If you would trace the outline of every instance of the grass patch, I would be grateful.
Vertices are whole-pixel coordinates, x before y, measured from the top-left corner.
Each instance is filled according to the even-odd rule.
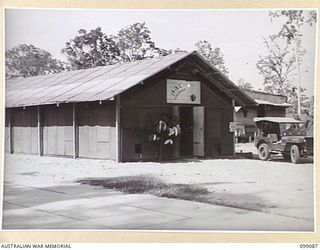
[[[201,202],[206,194],[210,194],[206,188],[194,185],[182,184],[168,184],[161,181],[153,177],[147,176],[123,176],[125,177],[105,178],[94,178],[82,179],[75,182],[83,184],[87,184],[93,186],[101,186],[109,189],[113,189],[129,194],[149,194],[161,197],[173,198],[185,200],[189,200]]]
[[[230,207],[243,209],[253,211],[265,211],[271,206],[267,204],[262,200],[259,197],[245,194],[237,194],[239,195],[224,193],[210,193],[205,187],[189,184],[174,184],[166,183],[154,177],[145,175],[141,176],[128,176],[109,178],[89,178],[77,180],[76,183],[85,184],[93,186],[100,186],[104,188],[117,190],[127,194],[149,194],[161,197],[173,198],[177,199],[193,201],[209,204]]]
[[[40,173],[38,172],[22,172],[24,173],[20,173],[20,175],[32,176],[36,176]]]

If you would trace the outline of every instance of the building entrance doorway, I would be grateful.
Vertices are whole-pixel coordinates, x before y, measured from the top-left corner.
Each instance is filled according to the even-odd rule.
[[[181,136],[180,137],[180,156],[193,156],[193,107],[180,107],[179,111],[180,115]]]
[[[179,113],[181,130],[180,143],[180,156],[186,157],[191,156],[204,156],[204,107],[179,107]]]

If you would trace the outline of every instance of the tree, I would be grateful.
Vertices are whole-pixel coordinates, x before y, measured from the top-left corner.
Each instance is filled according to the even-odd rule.
[[[177,48],[173,49],[165,50],[167,49],[161,49],[162,52],[161,55],[164,56],[171,54],[186,53],[187,53],[189,52],[180,48]]]
[[[144,23],[136,23],[122,29],[115,35],[105,35],[99,27],[89,32],[83,29],[79,30],[79,35],[67,42],[66,47],[61,50],[65,54],[73,69],[82,69],[113,64],[119,62],[128,62],[169,54],[168,51],[157,48],[151,38],[151,33]]]
[[[202,41],[200,41],[195,44],[198,53],[202,55],[207,61],[215,67],[222,73],[227,76],[229,72],[226,66],[225,67],[224,57],[220,49],[221,48],[217,48],[213,49],[211,45],[208,41],[204,40]]]
[[[256,65],[260,74],[263,76],[264,80],[263,85],[266,92],[275,94],[279,94],[283,95],[287,97],[287,101],[293,105],[293,106],[288,109],[288,112],[292,115],[296,116],[298,107],[297,104],[297,88],[294,83],[297,76],[296,70],[296,60],[294,51],[292,44],[288,43],[286,39],[282,37],[277,35],[272,35],[268,39],[264,39],[264,43],[268,53],[264,56],[260,56],[258,61]],[[301,101],[304,101],[308,98],[302,93],[306,90],[304,88],[300,88],[301,96]],[[299,48],[298,52],[301,59],[304,54],[305,50]]]
[[[280,11],[270,11],[269,14],[272,19],[277,18],[284,17],[286,20],[279,32],[278,35],[284,37],[290,42],[296,39],[300,39],[301,36],[300,31],[300,27],[306,24],[312,25],[316,23],[316,11],[292,10],[282,10]]]
[[[120,57],[121,61],[125,62],[129,62],[139,60],[146,58],[150,58],[161,55],[167,51],[157,48],[151,38],[151,31],[146,27],[145,23],[136,23],[120,30],[115,38],[116,44],[120,52]]]
[[[244,79],[239,79],[237,83],[238,87],[245,90],[253,90],[254,88],[251,83],[244,81]]]
[[[276,35],[272,35],[268,39],[264,39],[264,43],[268,53],[264,56],[260,56],[258,61],[256,65],[260,74],[264,77],[264,82],[263,82],[265,91],[275,94],[280,94],[288,97],[288,102],[293,102],[296,97],[296,89],[292,83],[296,75],[295,71],[294,71],[296,67],[295,62],[295,57],[292,46],[283,38]],[[301,56],[306,52],[300,48],[299,53]]]
[[[53,58],[50,53],[42,49],[36,47],[33,45],[22,44],[14,48],[5,52],[5,56],[6,78],[9,79],[21,77],[27,77],[60,72],[68,69],[65,63]]]
[[[289,48],[289,44],[281,38],[277,36],[269,36],[269,38],[264,40],[264,44],[267,50],[267,54],[264,56],[259,56],[259,60],[256,65],[260,74],[263,76],[264,80],[263,84],[266,91],[270,93],[279,94],[285,95],[289,88],[292,89],[292,86],[290,85],[290,81],[293,74],[293,70],[295,69],[295,59],[294,55],[290,52]]]
[[[66,55],[68,60],[71,65],[72,69],[82,69],[89,68],[111,64],[118,62],[120,54],[118,47],[112,36],[109,37],[102,32],[100,27],[95,29],[88,32],[86,30],[82,29],[77,32],[80,34],[66,43],[66,47],[62,49],[62,53]]]
[[[314,101],[314,96],[311,96],[311,97],[307,99],[303,102],[302,101],[302,105],[304,109],[306,114],[313,119],[314,117],[314,105],[315,99]]]
[[[302,102],[302,109],[301,122],[302,120],[305,124],[308,136],[313,136],[314,115],[314,96],[310,96],[312,97],[310,98],[304,102]]]
[[[302,88],[300,87],[301,83],[301,78],[300,65],[302,60],[302,56],[306,51],[301,55],[299,48],[301,48],[301,39],[302,37],[301,28],[304,24],[308,24],[312,26],[316,21],[316,11],[292,10],[283,10],[281,11],[269,12],[269,15],[274,18],[284,17],[286,20],[279,32],[278,36],[286,39],[288,44],[293,44],[294,48],[294,53],[297,72],[297,88],[296,101],[294,104],[298,107],[296,107],[298,118],[301,118],[301,107],[302,103],[307,97],[302,95]]]

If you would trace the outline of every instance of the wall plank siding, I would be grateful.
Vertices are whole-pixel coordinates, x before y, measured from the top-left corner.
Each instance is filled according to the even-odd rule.
[[[106,159],[116,159],[116,151],[115,149],[116,145],[115,114],[114,105],[107,104],[103,103],[104,104],[87,103],[89,104],[83,104],[78,106],[77,118],[78,124],[79,146],[79,157],[91,158]]]
[[[11,110],[10,109],[6,109],[5,116],[5,152],[7,153],[11,153],[12,143],[12,137],[10,132],[11,128],[10,129],[11,124],[11,120],[10,115]]]
[[[71,156],[73,156],[73,134],[72,111],[72,105],[63,105],[59,107],[53,106],[49,106],[43,109],[42,115],[43,117],[43,154],[46,155]]]
[[[37,116],[37,109],[33,107],[24,109],[21,108],[13,110],[12,115],[12,120],[13,126],[12,130],[13,136],[13,152],[15,153],[38,154],[38,139]]]

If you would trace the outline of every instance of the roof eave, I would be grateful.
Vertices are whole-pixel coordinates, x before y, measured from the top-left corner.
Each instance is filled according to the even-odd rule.
[[[228,78],[223,74],[215,67],[208,62],[205,58],[196,51],[194,51],[189,54],[191,54],[197,56],[201,61],[214,71],[214,73],[218,75],[230,84],[233,85],[233,90],[231,91],[238,91],[244,96],[246,100],[243,101],[240,97],[236,96],[233,94],[230,95],[227,88],[225,89],[228,95],[233,99],[239,99],[234,101],[237,101],[241,103],[236,103],[242,106],[256,106],[258,105],[252,97],[251,97],[235,84]]]

